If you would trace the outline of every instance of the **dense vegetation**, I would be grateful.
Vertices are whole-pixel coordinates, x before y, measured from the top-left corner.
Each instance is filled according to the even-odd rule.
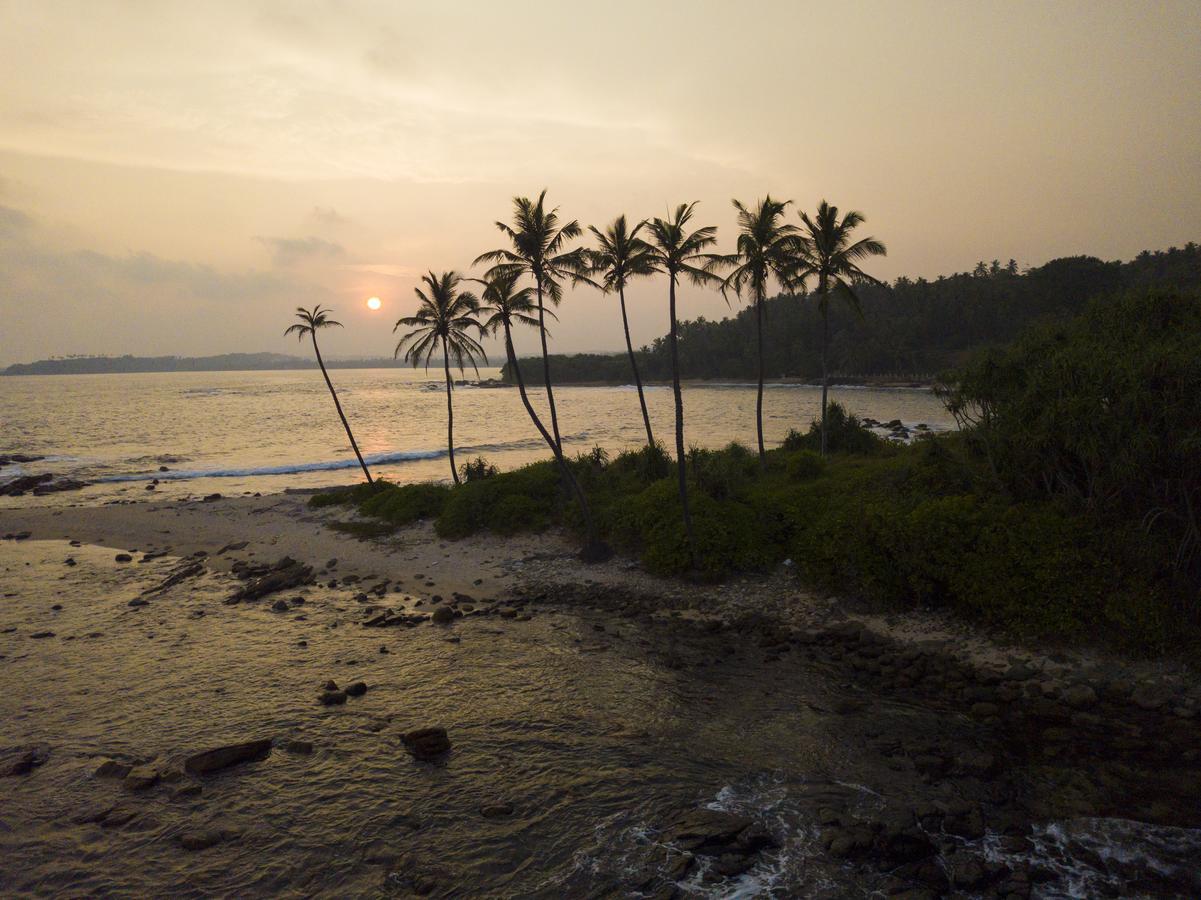
[[[1042,319],[1062,320],[1080,313],[1092,297],[1148,286],[1201,287],[1201,246],[1191,242],[1183,248],[1143,253],[1130,262],[1106,262],[1086,256],[1059,259],[1021,273],[1015,264],[980,263],[974,271],[929,280],[901,278],[891,285],[864,285],[858,289],[863,315],[838,304],[830,308],[830,359],[832,370],[842,376],[930,377],[965,362],[975,349],[1010,342],[1025,328]],[[728,319],[680,321],[678,339],[681,373],[684,378],[726,378],[752,381],[756,375],[756,333],[754,311],[750,306]],[[765,302],[764,358],[768,377],[816,378],[820,373],[821,315],[809,296],[778,296]],[[583,354],[551,356],[552,377],[561,382],[629,382],[629,358],[619,355]],[[672,376],[666,340],[658,339],[635,353],[644,379],[667,380]],[[521,363],[527,382],[541,382],[541,366],[528,359]]]
[[[1196,632],[1199,582],[1197,514],[1201,499],[1201,294],[1144,290],[1097,302],[1074,323],[1031,330],[1009,349],[978,354],[944,389],[947,401],[966,426],[962,433],[924,438],[905,448],[878,439],[842,408],[832,406],[828,417],[830,457],[822,459],[817,423],[768,453],[766,469],[746,447],[690,451],[687,458],[698,574],[707,577],[768,570],[789,558],[806,583],[894,606],[919,605],[948,608],[1014,632],[1067,639],[1092,638],[1146,651],[1164,648]],[[313,504],[356,503],[364,514],[398,525],[429,517],[442,537],[458,538],[486,529],[503,534],[560,524],[579,528],[578,514],[550,461],[500,474],[477,460],[460,488],[429,484],[357,488],[314,498]],[[691,571],[670,457],[658,446],[609,458],[600,449],[570,461],[605,538],[640,557],[651,572],[679,575]]]

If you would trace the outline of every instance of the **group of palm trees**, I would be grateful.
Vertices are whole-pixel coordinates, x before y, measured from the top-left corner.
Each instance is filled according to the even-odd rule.
[[[479,255],[472,265],[489,264],[482,278],[466,278],[455,271],[422,275],[417,313],[396,322],[393,332],[405,329],[394,354],[426,369],[439,350],[443,358],[448,410],[448,445],[452,478],[460,482],[454,455],[452,361],[461,372],[487,358],[478,338],[500,334],[525,410],[552,453],[565,483],[579,503],[587,534],[583,558],[603,558],[607,552],[597,533],[587,500],[564,455],[550,369],[546,320],[562,300],[564,284],[587,285],[618,296],[625,339],[649,446],[655,443],[628,322],[624,290],[632,279],[660,274],[668,276],[669,344],[673,375],[676,463],[684,529],[690,550],[695,546],[688,498],[683,409],[677,346],[677,288],[681,279],[720,290],[728,302],[731,292],[754,303],[758,346],[757,439],[760,464],[766,460],[762,421],[764,304],[772,280],[787,294],[806,300],[809,279],[816,280],[815,298],[822,318],[822,390],[821,451],[826,454],[828,312],[831,299],[841,297],[858,312],[857,284],[879,282],[859,267],[867,258],[886,254],[885,245],[872,237],[855,239],[853,233],[865,220],[856,210],[843,213],[823,200],[813,216],[801,211],[798,225],[785,221],[790,202],[767,197],[750,207],[735,200],[739,233],[734,254],[712,253],[718,231],[715,226],[692,227],[696,203],[680,204],[669,217],[644,220],[632,226],[622,214],[603,230],[589,226],[596,247],[567,247],[584,233],[576,220],[561,224],[557,208],[546,208],[544,191],[536,199],[515,197],[512,223],[495,223],[510,245]],[[538,328],[550,423],[549,431],[531,403],[513,345],[513,330],[521,325]],[[317,359],[366,479],[372,480],[322,362],[315,334],[320,328],[339,325],[319,306],[296,311],[300,321],[285,332],[311,336]],[[479,295],[461,287],[467,281],[480,285]]]

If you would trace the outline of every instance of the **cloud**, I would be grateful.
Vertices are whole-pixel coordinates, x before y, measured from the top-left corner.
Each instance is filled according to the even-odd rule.
[[[337,226],[345,224],[350,220],[340,214],[332,207],[328,207],[314,206],[311,214],[313,219],[320,224],[328,226]]]
[[[0,235],[10,236],[27,230],[32,226],[33,220],[25,213],[12,207],[0,206]]]
[[[256,239],[272,250],[273,262],[276,267],[289,267],[306,261],[338,258],[345,255],[345,249],[342,245],[313,236],[295,239],[288,238],[260,237]]]

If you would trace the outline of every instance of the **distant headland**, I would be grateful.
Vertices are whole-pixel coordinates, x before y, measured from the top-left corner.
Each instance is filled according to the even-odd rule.
[[[76,356],[35,361],[31,363],[13,364],[0,371],[0,375],[66,375],[153,372],[182,372],[313,369],[318,366],[314,360],[296,356],[266,352],[254,353],[235,353],[198,357],[162,356],[151,357],[121,356]],[[389,368],[408,367],[406,362],[385,357],[326,361],[329,368]]]

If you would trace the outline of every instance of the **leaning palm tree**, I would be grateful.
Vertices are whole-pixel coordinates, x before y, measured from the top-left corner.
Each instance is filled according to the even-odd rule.
[[[324,364],[317,341],[317,330],[328,327],[343,327],[340,323],[329,318],[330,310],[324,309],[319,304],[308,310],[302,307],[297,308],[296,315],[301,321],[291,326],[284,332],[285,336],[295,333],[300,341],[307,335],[311,338],[316,358],[334,402],[337,411],[357,459],[369,484],[374,483],[368,468],[358,447],[333,385]]]
[[[574,493],[584,519],[587,538],[580,556],[586,561],[601,561],[611,555],[609,548],[598,538],[590,508],[583,490],[574,476],[559,446],[548,431],[530,402],[512,340],[512,330],[517,324],[541,328],[545,317],[536,318],[534,313],[538,311],[533,291],[528,287],[517,289],[520,272],[491,273],[486,279],[476,281],[483,286],[481,312],[489,316],[481,325],[485,333],[492,334],[502,331],[507,361],[515,376],[521,400],[534,425],[550,449],[565,481]],[[541,311],[552,316],[551,311]]]
[[[669,343],[672,364],[675,411],[675,429],[678,481],[685,531],[690,555],[696,553],[687,490],[683,408],[678,354],[676,292],[679,277],[684,274],[696,285],[720,284],[721,280],[711,271],[720,258],[702,251],[716,242],[716,227],[706,226],[691,232],[686,231],[695,207],[695,203],[679,205],[670,219],[655,218],[648,223],[652,262],[658,270],[669,275],[669,306],[670,320]]]
[[[566,243],[582,234],[578,222],[574,220],[560,226],[557,208],[545,210],[545,188],[535,202],[525,197],[514,197],[514,218],[512,226],[498,221],[495,226],[510,240],[511,249],[502,248],[482,254],[473,263],[493,263],[488,274],[527,274],[534,278],[545,385],[556,446],[561,450],[562,441],[559,429],[550,370],[545,321],[544,296],[557,306],[562,300],[562,281],[569,277],[575,282],[585,280],[588,262],[582,249],[564,250]]]
[[[647,222],[640,222],[630,230],[624,214],[619,216],[602,232],[594,226],[588,226],[598,242],[598,248],[589,252],[591,275],[599,276],[598,284],[605,293],[617,292],[620,304],[625,340],[635,382],[646,432],[648,446],[654,446],[654,440],[643,388],[630,334],[624,291],[629,279],[636,276],[652,274],[655,270],[651,247],[637,235]]]
[[[824,456],[827,451],[826,415],[828,391],[828,374],[827,359],[829,298],[834,291],[841,295],[858,314],[862,314],[858,297],[854,289],[855,285],[863,283],[878,284],[882,283],[861,270],[858,264],[869,257],[886,255],[886,245],[870,236],[853,242],[851,232],[867,220],[860,212],[852,210],[839,219],[839,209],[822,200],[813,219],[804,210],[799,214],[804,226],[803,270],[817,278],[817,297],[822,320],[821,360],[822,376],[821,452]]]
[[[434,353],[440,348],[443,355],[448,414],[448,450],[452,477],[457,485],[460,481],[454,454],[453,423],[453,384],[450,374],[450,362],[452,355],[461,374],[469,363],[478,375],[477,358],[488,361],[484,350],[468,332],[473,329],[482,335],[484,329],[475,317],[479,309],[479,301],[473,293],[458,290],[463,277],[453,271],[436,276],[432,271],[421,277],[428,290],[428,294],[419,287],[414,289],[420,303],[415,315],[400,319],[393,328],[394,332],[403,327],[411,329],[398,342],[394,355],[399,357],[403,349],[406,358],[414,367],[423,362],[427,370]]]
[[[748,290],[755,307],[757,340],[758,384],[756,418],[759,460],[761,467],[766,462],[763,429],[764,354],[763,347],[764,306],[770,277],[774,276],[781,287],[790,290],[795,286],[794,281],[803,247],[797,227],[782,221],[786,208],[791,201],[777,201],[768,196],[751,209],[736,200],[731,201],[738,213],[739,232],[736,253],[722,258],[722,264],[734,267],[722,284],[723,295],[731,289],[739,295]]]

